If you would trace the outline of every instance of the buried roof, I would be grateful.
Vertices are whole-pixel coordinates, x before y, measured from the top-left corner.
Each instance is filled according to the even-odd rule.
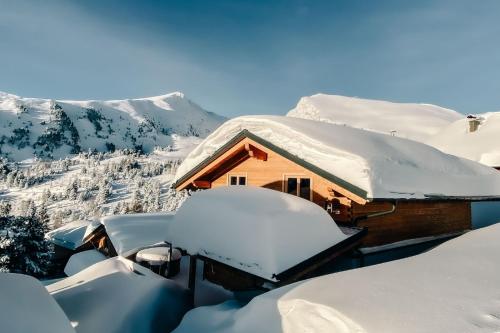
[[[282,116],[246,116],[233,119],[225,123],[215,131],[196,148],[192,151],[178,169],[176,176],[177,185],[187,180],[196,172],[204,168],[210,160],[237,142],[238,137],[247,137],[309,169],[338,184],[355,190],[353,192],[367,199],[417,199],[450,197],[457,198],[483,199],[500,197],[500,174],[492,169],[471,161],[447,154],[427,145],[413,141],[339,125]]]
[[[436,135],[430,138],[427,143],[445,152],[473,160],[492,167],[500,167],[500,112],[492,112],[468,117],[454,122],[446,127]],[[468,131],[469,124],[468,123],[472,118],[480,122],[480,126],[473,132]]]
[[[173,223],[169,225],[168,233],[173,246],[182,248],[190,254],[203,256],[271,281],[276,281],[279,274],[349,238],[339,228],[325,211],[315,204],[298,197],[276,191],[257,187],[231,186],[197,192],[182,205],[175,217]]]

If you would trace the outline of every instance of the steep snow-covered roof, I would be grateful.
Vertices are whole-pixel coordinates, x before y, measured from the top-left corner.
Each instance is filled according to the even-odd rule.
[[[0,331],[11,333],[41,332],[60,333],[75,333],[75,332],[64,312],[39,281],[32,277],[20,274],[0,273]]]
[[[181,287],[175,282],[164,278],[154,273],[150,270],[121,257],[114,257],[93,265],[69,277],[48,286],[48,290],[62,308],[71,321],[75,323],[79,333],[86,333],[105,332],[109,333],[158,332],[169,332],[177,326],[188,307],[189,296],[187,290]],[[43,332],[40,330],[28,330],[24,332]]]
[[[500,330],[498,291],[500,287],[498,256],[500,249],[500,223],[490,227],[473,231],[441,245],[430,252],[401,260],[324,276],[276,289],[255,298],[247,305],[241,308],[235,301],[216,306],[194,309],[186,315],[175,333],[195,332],[202,331],[207,333],[286,332],[340,332],[351,333],[374,332],[479,332],[492,332]]]
[[[191,254],[199,254],[269,280],[276,280],[274,275],[278,274],[331,247],[347,238],[324,210],[310,201],[283,193],[263,188],[240,186],[231,186],[197,192],[181,206],[168,230],[169,239],[175,247],[183,248]]]
[[[390,198],[421,199],[429,197],[500,197],[500,173],[474,162],[446,154],[430,146],[414,141],[339,125],[290,117],[274,116],[244,116],[227,121],[192,151],[178,169],[176,176],[177,181],[186,175],[242,131],[247,130],[254,135],[300,159],[336,177],[365,191],[367,198]]]
[[[440,129],[464,116],[455,111],[430,104],[400,103],[324,94],[318,94],[301,98],[296,107],[289,112],[287,116],[321,121],[349,126],[389,134],[395,130],[395,136],[421,141],[437,133]]]
[[[114,247],[118,254],[126,257],[138,249],[166,241],[167,235],[167,227],[171,222],[174,215],[171,213],[159,212],[161,213],[154,213],[132,214],[109,216],[102,218],[101,222],[105,227],[107,233]]]
[[[437,134],[429,139],[427,143],[447,153],[470,159],[489,166],[500,167],[500,112],[491,112],[489,113],[476,115],[481,123],[476,132],[469,132],[468,119],[464,118],[454,122],[446,127]]]

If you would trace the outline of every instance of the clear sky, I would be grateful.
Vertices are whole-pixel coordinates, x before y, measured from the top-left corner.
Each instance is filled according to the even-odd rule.
[[[51,0],[0,0],[0,90],[28,97],[43,97],[61,99],[113,99],[152,96],[180,90],[206,109],[230,116],[245,114],[283,114],[295,105],[300,97],[320,92],[396,101],[433,103],[467,113],[500,110],[500,1],[492,0],[400,1],[380,0],[308,1],[302,0],[277,1],[198,0],[161,1],[103,0],[67,1]]]

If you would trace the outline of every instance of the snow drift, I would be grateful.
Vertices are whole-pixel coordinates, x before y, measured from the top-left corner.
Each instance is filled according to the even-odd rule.
[[[217,306],[194,309],[186,315],[176,333],[193,332],[221,333],[226,332],[288,332],[408,332],[492,332],[500,330],[500,300],[498,291],[500,287],[498,257],[500,250],[500,223],[490,227],[477,230],[443,244],[430,252],[405,259],[316,278],[277,289],[257,297],[244,307],[235,302],[229,302]]]
[[[500,167],[500,112],[490,112],[492,113],[481,114],[477,116],[481,123],[476,132],[468,132],[469,127],[468,122],[469,120],[465,118],[458,120],[447,126],[437,134],[429,139],[427,143],[447,153],[470,159],[492,167]]]
[[[403,103],[396,103],[385,101],[364,99],[334,95],[317,94],[307,97],[302,97],[296,107],[289,112],[287,116],[314,120],[343,125],[389,134],[393,133],[399,137],[422,141],[439,132],[442,128],[464,116],[452,110],[429,104]]]
[[[62,310],[39,281],[32,277],[20,274],[0,273],[0,331],[8,333],[46,332],[55,333],[73,333],[76,331],[72,327],[69,320]]]
[[[474,162],[446,154],[430,146],[414,141],[339,125],[290,117],[272,116],[245,116],[229,120],[215,131],[190,153],[178,169],[176,176],[177,180],[194,168],[244,129],[276,146],[309,163],[366,191],[368,198],[397,198],[456,197],[500,197],[500,174],[494,170]]]
[[[187,290],[181,287],[176,283],[160,276],[141,266],[121,257],[115,257],[93,265],[82,271],[63,280],[47,286],[48,290],[65,312],[79,333],[93,333],[97,332],[118,333],[154,332],[159,333],[169,332],[176,327],[189,307],[189,298]]]
[[[64,268],[64,272],[67,276],[71,276],[99,262],[106,260],[108,258],[103,254],[97,250],[91,249],[93,250],[89,250],[76,253],[71,256],[68,261]]]
[[[231,186],[197,192],[183,204],[175,216],[174,223],[169,225],[168,233],[173,246],[187,250],[191,254],[199,254],[269,280],[276,281],[274,275],[282,272],[347,238],[332,220],[328,213],[315,204],[307,200],[276,191],[262,188],[241,186]]]

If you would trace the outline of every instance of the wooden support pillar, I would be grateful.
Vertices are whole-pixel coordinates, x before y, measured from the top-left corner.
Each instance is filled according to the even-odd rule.
[[[190,290],[192,299],[191,300],[191,304],[194,308],[195,292],[196,274],[197,256],[195,255],[191,255],[190,258],[189,270],[188,289]]]

